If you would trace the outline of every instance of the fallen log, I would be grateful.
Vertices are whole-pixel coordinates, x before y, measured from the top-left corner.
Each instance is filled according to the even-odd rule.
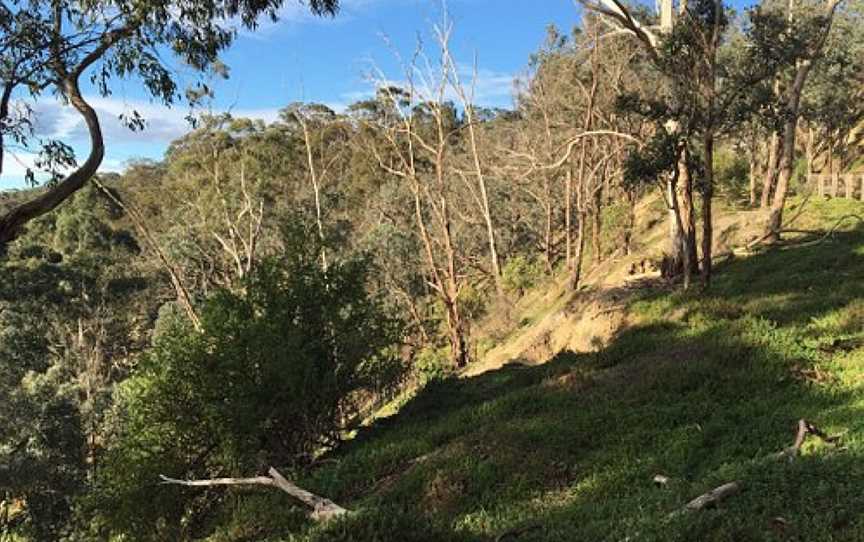
[[[722,485],[695,498],[685,505],[685,510],[697,511],[714,506],[721,501],[730,496],[737,494],[741,489],[740,482],[734,481]]]
[[[268,472],[269,476],[262,476],[246,478],[222,478],[199,480],[182,480],[160,475],[161,483],[194,487],[259,485],[274,487],[279,489],[311,508],[310,518],[317,521],[325,521],[345,514],[350,511],[328,499],[321,497],[299,487],[285,479],[275,468],[271,467]]]

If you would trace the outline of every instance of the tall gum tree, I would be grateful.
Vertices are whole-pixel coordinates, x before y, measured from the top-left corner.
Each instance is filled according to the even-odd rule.
[[[18,236],[28,222],[53,210],[81,188],[96,173],[104,158],[105,144],[98,116],[80,88],[82,79],[88,77],[102,97],[110,95],[112,86],[119,78],[137,79],[153,98],[169,105],[181,98],[174,75],[163,59],[165,49],[169,49],[187,65],[200,72],[219,67],[218,55],[232,43],[238,25],[253,30],[263,15],[274,20],[285,0],[205,0],[201,1],[135,0],[72,1],[66,0],[23,0],[18,2],[0,4],[0,78],[0,135],[9,136],[18,145],[33,145],[33,109],[9,107],[15,99],[37,99],[47,94],[55,95],[60,103],[74,108],[85,123],[89,136],[90,150],[84,161],[78,165],[68,144],[55,141],[42,142],[39,163],[52,174],[51,181],[32,198],[15,206],[0,216],[0,247],[4,247]],[[338,8],[338,0],[310,0],[306,3],[315,14],[332,16]],[[132,127],[142,128],[145,122],[136,112],[127,119]],[[195,92],[206,93],[210,90],[202,85]],[[0,157],[9,150],[4,141]],[[70,166],[71,173],[63,174]]]
[[[807,22],[816,30],[811,43],[804,49],[802,58],[797,60],[793,69],[789,72],[784,91],[779,96],[784,119],[779,134],[780,142],[776,186],[765,227],[765,234],[768,242],[775,242],[779,240],[782,227],[782,218],[790,182],[794,169],[796,137],[801,110],[802,95],[814,65],[819,59],[830,33],[836,10],[843,0],[824,0],[817,5],[817,15]],[[789,4],[790,33],[795,31],[793,14],[796,8],[793,0]]]

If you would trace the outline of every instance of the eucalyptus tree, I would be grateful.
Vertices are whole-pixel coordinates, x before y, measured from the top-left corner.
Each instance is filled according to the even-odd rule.
[[[782,225],[782,216],[794,167],[798,124],[801,113],[802,96],[813,69],[823,58],[837,10],[844,0],[823,0],[797,3],[793,0],[789,2],[786,12],[786,26],[777,46],[786,49],[782,52],[791,59],[789,68],[780,72],[776,89],[777,108],[782,116],[775,134],[779,141],[776,168],[770,163],[768,176],[776,173],[777,178],[765,227],[766,238],[770,241],[779,241]],[[765,188],[770,189],[770,177],[766,182]]]
[[[808,167],[808,171],[827,168],[832,171],[840,171],[855,159],[856,133],[864,120],[864,49],[864,27],[861,23],[864,16],[864,3],[856,1],[847,3],[836,14],[822,57],[813,69],[809,83],[802,96],[801,115],[803,122],[799,133],[805,134]]]
[[[0,217],[0,245],[4,246],[17,237],[26,223],[54,209],[78,190],[95,174],[103,161],[105,144],[99,118],[82,90],[82,80],[89,80],[101,96],[109,96],[118,79],[136,79],[154,99],[170,105],[182,98],[176,76],[168,63],[165,52],[170,51],[186,65],[199,73],[220,68],[219,54],[229,46],[237,35],[236,26],[254,29],[262,15],[274,19],[285,0],[208,0],[195,2],[151,0],[22,0],[0,5],[0,72],[2,91],[0,98],[0,132],[18,145],[39,145],[40,155],[36,165],[51,174],[51,180],[35,197],[14,207]],[[16,99],[45,100],[49,95],[74,108],[86,125],[91,149],[80,165],[65,141],[33,141],[33,110],[25,105],[14,107]],[[309,7],[316,15],[335,14],[339,0],[309,0]],[[134,112],[124,119],[131,128],[143,128],[146,123],[140,115]],[[205,84],[200,83],[185,94],[192,99],[210,93]],[[4,141],[4,155],[9,145]]]
[[[689,124],[695,96],[684,91],[682,83],[690,82],[694,74],[691,68],[683,72],[664,69],[670,60],[674,62],[681,51],[674,51],[675,40],[671,38],[678,19],[686,19],[689,15],[687,2],[680,2],[678,18],[675,13],[673,0],[664,0],[658,4],[660,19],[659,26],[650,24],[655,18],[619,0],[579,0],[585,8],[611,22],[615,28],[613,34],[622,34],[638,40],[652,65],[661,75],[658,89],[649,96],[642,97],[631,92],[622,103],[629,112],[640,113],[655,123],[655,151],[648,160],[637,165],[632,159],[629,170],[632,176],[638,169],[646,180],[655,175],[665,177],[665,199],[669,213],[670,243],[669,255],[664,267],[671,276],[683,271],[685,289],[689,286],[691,274],[697,265],[695,219],[693,200],[692,155],[688,139],[691,134]]]

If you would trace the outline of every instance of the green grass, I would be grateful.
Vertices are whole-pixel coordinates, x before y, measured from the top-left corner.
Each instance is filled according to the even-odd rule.
[[[274,534],[273,540],[320,541],[492,540],[511,529],[532,528],[506,540],[530,541],[677,540],[698,541],[799,540],[864,540],[864,261],[864,229],[848,229],[821,243],[775,249],[721,266],[711,292],[700,296],[654,291],[631,303],[634,323],[600,354],[563,353],[546,365],[531,368],[511,366],[476,377],[433,382],[394,415],[370,427],[300,483],[356,511],[355,516],[326,526],[303,525],[293,534]],[[804,417],[832,434],[843,433],[841,448],[810,439],[794,463],[770,457],[793,442],[797,419]],[[713,510],[670,515],[700,493],[731,480],[739,480],[745,489]],[[862,206],[848,202],[817,203],[812,212],[822,224]],[[660,472],[673,480],[666,488],[654,487],[652,477]]]

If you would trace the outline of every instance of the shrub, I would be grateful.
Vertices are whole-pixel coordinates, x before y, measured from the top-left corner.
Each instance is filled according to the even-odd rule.
[[[543,264],[538,260],[521,255],[508,259],[502,271],[504,285],[507,290],[513,292],[518,292],[521,296],[527,288],[529,289],[540,281],[544,275]]]
[[[106,510],[114,530],[136,533],[136,539],[177,539],[201,534],[197,521],[213,506],[214,492],[156,485],[160,474],[181,478],[203,478],[254,475],[272,465],[301,467],[323,450],[333,446],[368,394],[384,393],[399,379],[399,359],[386,353],[395,340],[397,327],[365,289],[367,264],[362,258],[333,263],[325,274],[318,264],[318,248],[304,229],[287,231],[287,255],[263,263],[236,292],[223,290],[206,301],[201,311],[203,332],[197,333],[175,318],[158,337],[136,375],[121,386],[118,443],[109,451],[102,473],[104,488],[99,509]]]
[[[445,378],[451,374],[452,370],[452,363],[449,359],[449,352],[448,348],[436,348],[431,346],[425,348],[418,353],[413,361],[414,367],[414,371],[420,387],[425,386],[428,382]]]

